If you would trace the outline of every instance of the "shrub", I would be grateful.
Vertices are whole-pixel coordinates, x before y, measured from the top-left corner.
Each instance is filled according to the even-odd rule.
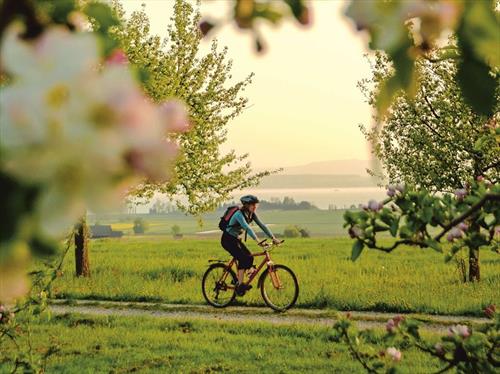
[[[138,218],[134,220],[134,223],[133,230],[135,234],[144,234],[148,227],[147,223],[145,222],[143,218]]]
[[[301,234],[298,227],[296,226],[289,226],[285,228],[283,235],[287,238],[295,238],[301,236]]]
[[[301,228],[299,229],[300,235],[303,238],[307,238],[311,237],[311,234],[309,230],[305,228]]]
[[[174,238],[182,238],[181,230],[180,226],[176,225],[173,225],[171,228],[171,232]]]

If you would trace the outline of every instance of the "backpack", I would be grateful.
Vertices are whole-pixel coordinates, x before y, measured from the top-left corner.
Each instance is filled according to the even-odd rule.
[[[224,232],[225,232],[228,226],[229,226],[229,222],[234,214],[241,209],[240,208],[239,206],[229,206],[226,210],[224,214],[220,219],[218,227]],[[244,215],[245,219],[248,223],[252,222],[253,218],[253,217],[248,218],[246,215]]]
[[[240,209],[239,206],[229,206],[226,210],[224,214],[220,219],[218,227],[224,232],[225,232],[229,224],[229,222],[233,215]]]

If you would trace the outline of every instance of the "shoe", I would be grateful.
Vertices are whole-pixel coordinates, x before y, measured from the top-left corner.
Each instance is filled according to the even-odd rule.
[[[236,289],[236,294],[239,296],[244,296],[245,293],[252,288],[252,285],[248,285],[243,283],[241,284],[237,284]]]

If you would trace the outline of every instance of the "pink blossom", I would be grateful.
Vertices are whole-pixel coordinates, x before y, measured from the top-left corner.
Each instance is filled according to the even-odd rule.
[[[455,227],[451,229],[447,236],[447,240],[449,241],[453,241],[455,239],[461,238],[463,234],[462,230],[460,228],[456,227]]]
[[[383,205],[381,202],[377,202],[376,200],[370,200],[368,203],[368,209],[375,212],[380,211],[378,210],[382,209]]]
[[[486,316],[490,318],[493,318],[496,312],[496,305],[494,304],[492,304],[487,307],[486,307],[484,311]]]
[[[434,347],[436,351],[437,354],[441,356],[443,356],[445,353],[444,349],[441,343],[436,343]]]
[[[388,347],[386,351],[386,355],[390,357],[392,360],[397,362],[401,360],[402,356],[402,354],[399,350],[394,347]]]
[[[386,328],[387,332],[392,333],[394,333],[396,330],[396,324],[394,320],[393,319],[389,319],[386,324]]]
[[[465,189],[457,189],[455,192],[455,196],[456,196],[458,200],[463,200],[464,198],[467,194],[467,190]]]
[[[463,231],[467,231],[469,227],[465,222],[460,222],[457,227],[461,230]]]
[[[464,339],[470,336],[470,334],[471,334],[469,329],[466,325],[462,325],[458,324],[449,328],[449,334],[450,336],[457,335]]]
[[[115,64],[118,65],[123,65],[128,63],[128,59],[126,54],[125,53],[122,49],[115,49],[111,54],[106,60],[107,63],[111,65]]]
[[[387,192],[386,192],[389,197],[392,197],[396,195],[396,187],[394,185],[390,185],[388,186],[387,187]]]
[[[399,324],[403,321],[404,321],[405,318],[403,316],[399,315],[398,315],[393,318],[393,319],[397,327],[398,325],[399,327]]]
[[[184,132],[188,130],[190,125],[189,122],[188,111],[184,104],[178,100],[170,100],[165,102],[161,105],[160,109],[166,125],[168,126],[167,131],[172,132]]]
[[[356,225],[352,227],[348,231],[351,238],[359,238],[362,236],[363,232],[361,228],[358,226]]]
[[[404,185],[400,184],[397,184],[395,187],[396,190],[401,193],[404,193],[405,189]]]

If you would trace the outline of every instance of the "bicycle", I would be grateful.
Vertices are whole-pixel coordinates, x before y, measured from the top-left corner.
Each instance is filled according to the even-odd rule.
[[[281,245],[284,241],[277,243],[269,244],[266,238],[258,244],[263,247],[264,251],[250,254],[254,257],[264,256],[263,261],[249,277],[246,285],[251,284],[261,270],[266,266],[268,266],[260,276],[258,282],[262,297],[267,306],[276,311],[282,312],[287,310],[294,306],[297,300],[299,293],[299,287],[297,279],[295,275],[291,269],[284,265],[278,264],[274,264],[270,256],[270,251]],[[205,300],[211,305],[218,308],[222,308],[227,306],[236,298],[236,291],[237,277],[235,272],[232,267],[237,264],[237,260],[233,258],[228,262],[221,260],[208,260],[215,263],[209,265],[202,279],[202,290]]]

